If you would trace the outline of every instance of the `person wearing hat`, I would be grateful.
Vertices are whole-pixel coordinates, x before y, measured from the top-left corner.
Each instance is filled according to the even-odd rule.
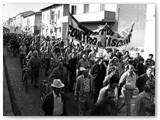
[[[60,79],[54,79],[53,84],[52,82],[51,86],[53,89],[53,91],[51,92],[46,96],[42,106],[42,110],[46,113],[43,115],[48,116],[63,116],[67,115],[66,109],[65,98],[64,94],[62,92],[61,94],[61,89],[65,86],[61,81]]]
[[[38,88],[38,83],[39,71],[41,67],[41,61],[39,57],[38,56],[38,51],[34,50],[33,55],[33,56],[30,60],[28,64],[29,67],[30,65],[31,69],[31,83],[32,85],[34,80],[35,82],[35,87]]]
[[[135,105],[133,112],[133,115],[138,116],[155,116],[155,105],[154,101],[155,102],[154,100],[155,96],[154,98],[155,94],[155,81],[153,80],[148,80],[145,85],[142,92],[138,94],[136,98]]]
[[[128,68],[128,70],[122,74],[122,75],[119,82],[119,86],[123,87],[122,88],[121,92],[124,94],[121,94],[125,97],[124,98],[126,106],[126,115],[129,116],[130,116],[131,112],[131,99],[133,95],[134,90],[136,89],[136,85],[137,75],[135,74],[133,65],[129,65]]]
[[[82,116],[86,115],[87,111],[91,108],[93,102],[92,99],[94,87],[93,84],[93,80],[92,76],[88,73],[88,70],[82,67],[81,66],[82,75],[79,76],[76,81],[75,91],[74,95],[75,97],[75,101],[78,101],[78,97],[79,99],[79,115]]]

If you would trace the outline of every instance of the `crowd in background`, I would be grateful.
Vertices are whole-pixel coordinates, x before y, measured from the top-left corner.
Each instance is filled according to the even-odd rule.
[[[66,42],[62,39],[55,39],[53,36],[52,38],[48,36],[46,37],[38,35],[32,36],[10,33],[5,33],[3,36],[4,41],[2,42],[7,46],[7,50],[9,54],[13,54],[15,56],[19,56],[22,69],[25,62],[26,58],[28,61],[26,66],[31,68],[31,83],[38,89],[39,77],[39,71],[44,70],[44,75],[49,79],[47,80],[54,88],[56,83],[54,83],[58,79],[63,87],[59,87],[64,94],[70,93],[74,93],[75,99],[78,103],[79,115],[85,115],[86,111],[90,111],[90,115],[107,115],[113,116],[117,115],[117,106],[115,100],[114,100],[116,95],[119,100],[119,96],[123,96],[126,106],[126,115],[132,115],[131,106],[131,99],[133,96],[134,90],[138,89],[139,93],[136,99],[134,111],[135,115],[155,115],[154,95],[155,73],[155,62],[153,59],[153,54],[149,54],[148,59],[145,60],[138,52],[134,58],[130,57],[129,52],[125,50],[121,51],[117,49],[113,49],[107,48],[104,50],[105,52],[97,55],[98,51],[97,48],[82,44],[83,43],[74,44],[73,40],[66,40]],[[62,112],[57,113],[53,110],[46,115],[62,115]],[[43,110],[47,113],[47,107],[46,107],[48,99],[45,99],[43,106]],[[49,110],[54,108],[48,108]]]

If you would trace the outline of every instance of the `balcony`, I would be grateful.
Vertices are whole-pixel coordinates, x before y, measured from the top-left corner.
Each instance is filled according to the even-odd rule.
[[[81,14],[73,15],[79,22],[89,22],[102,21],[111,22],[115,22],[116,21],[115,18],[115,12],[107,11],[97,11],[99,12],[85,13]],[[67,22],[68,22],[68,16],[66,16],[62,18],[61,21],[62,23]]]

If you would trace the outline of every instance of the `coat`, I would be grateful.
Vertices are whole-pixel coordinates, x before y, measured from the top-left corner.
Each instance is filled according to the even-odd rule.
[[[52,92],[48,94],[45,99],[43,103],[42,110],[44,110],[45,114],[45,116],[53,116],[54,104],[54,99],[53,92]],[[65,98],[64,94],[61,93],[63,105],[63,114],[61,115],[66,116],[67,114],[66,109]]]
[[[101,100],[93,105],[93,106],[90,113],[91,116],[116,116],[117,114],[116,106],[115,101],[112,100],[108,101],[110,100],[106,101],[104,98],[103,100]]]
[[[146,73],[143,74],[139,77],[138,78],[136,82],[136,86],[138,87],[139,91],[139,93],[143,91],[143,88],[147,81],[150,79]],[[151,75],[151,78],[153,78],[153,75]]]

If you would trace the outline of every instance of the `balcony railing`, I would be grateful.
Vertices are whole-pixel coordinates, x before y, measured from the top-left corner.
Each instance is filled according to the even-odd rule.
[[[79,22],[87,22],[102,21],[113,21],[114,23],[115,19],[115,12],[107,11],[97,11],[99,12],[85,13],[81,14],[73,15]],[[66,16],[62,18],[61,20],[62,24],[64,22],[68,22],[68,16]]]

